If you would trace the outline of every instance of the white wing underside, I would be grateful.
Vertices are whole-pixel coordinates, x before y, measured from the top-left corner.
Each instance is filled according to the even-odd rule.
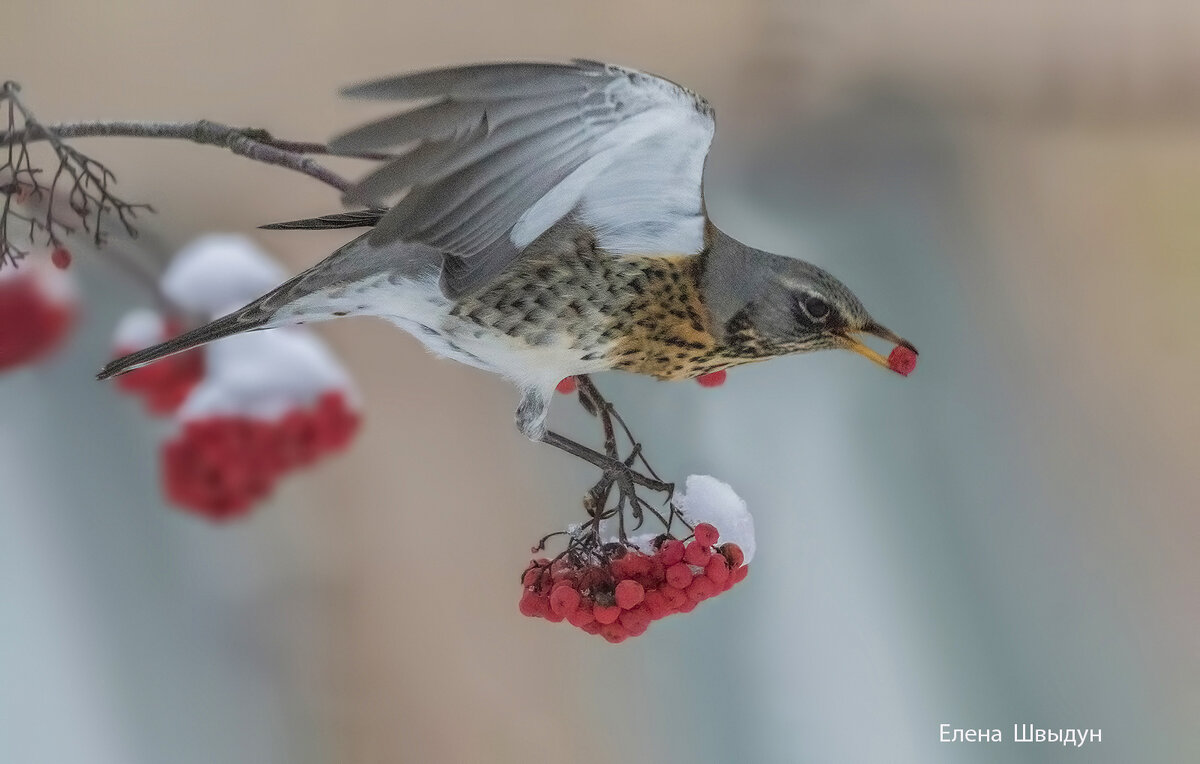
[[[374,244],[400,240],[427,244],[448,254],[442,288],[460,293],[485,283],[535,239],[569,214],[595,231],[599,247],[618,254],[650,252],[696,253],[702,248],[706,221],[702,192],[704,163],[714,131],[712,111],[703,98],[661,78],[605,64],[578,62],[571,64],[498,64],[429,71],[350,88],[348,94],[366,97],[425,101],[424,105],[351,131],[331,144],[341,153],[370,153],[403,147],[407,150],[363,179],[347,199],[382,207],[399,197],[372,234]]]
[[[690,107],[657,107],[632,119],[596,141],[587,160],[542,197],[521,216],[509,235],[514,245],[522,249],[574,209],[582,222],[596,231],[600,248],[619,254],[650,252],[696,253],[702,248],[705,222],[701,186],[704,163],[713,133],[713,122]]]

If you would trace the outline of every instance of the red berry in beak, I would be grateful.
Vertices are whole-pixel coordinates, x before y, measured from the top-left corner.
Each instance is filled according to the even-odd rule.
[[[908,376],[916,368],[917,362],[917,353],[911,348],[904,345],[897,345],[890,353],[888,359],[888,365],[890,369],[904,376]]]

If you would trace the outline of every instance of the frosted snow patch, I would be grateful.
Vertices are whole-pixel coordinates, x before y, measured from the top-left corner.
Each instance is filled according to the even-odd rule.
[[[286,277],[286,272],[267,253],[248,237],[238,234],[221,234],[213,233],[196,238],[179,251],[161,277],[160,284],[163,291],[171,301],[186,311],[216,318],[231,305],[240,307],[280,284]]]
[[[139,308],[130,311],[124,315],[115,328],[113,338],[113,347],[127,353],[140,350],[165,340],[166,328],[164,319],[157,311],[147,308]]]
[[[729,484],[707,475],[692,475],[687,477],[683,491],[676,491],[672,501],[691,525],[708,522],[717,529],[720,535],[719,543],[732,542],[740,547],[744,555],[744,561],[748,564],[754,556],[756,546],[753,519],[745,503],[733,490]]]
[[[191,393],[178,412],[179,418],[185,421],[220,415],[228,415],[273,421],[293,409],[312,405],[325,392],[342,391],[349,406],[358,408],[358,395],[351,377],[321,340],[304,330],[283,328],[268,331],[246,333],[226,338],[207,348],[207,372],[205,378]]]

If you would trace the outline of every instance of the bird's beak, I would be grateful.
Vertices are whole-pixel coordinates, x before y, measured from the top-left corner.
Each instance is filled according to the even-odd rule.
[[[865,333],[881,338],[897,346],[905,348],[915,357],[918,351],[911,343],[880,324],[872,321],[860,330],[851,330],[838,335],[843,347],[861,355],[881,366],[890,370],[899,371],[890,360],[851,335]]]

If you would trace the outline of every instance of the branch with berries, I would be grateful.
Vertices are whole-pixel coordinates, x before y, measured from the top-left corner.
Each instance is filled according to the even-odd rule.
[[[239,156],[299,172],[343,193],[354,185],[312,158],[331,153],[325,144],[282,140],[263,129],[233,127],[205,120],[190,122],[99,121],[47,124],[37,120],[14,81],[0,85],[0,113],[7,116],[0,149],[0,372],[41,361],[63,341],[80,307],[71,277],[69,240],[77,236],[114,268],[141,286],[153,307],[131,310],[115,329],[112,352],[121,355],[153,345],[234,309],[284,280],[284,272],[245,237],[211,235],[195,241],[169,260],[131,257],[125,245],[138,239],[139,214],[154,211],[148,203],[128,201],[116,193],[117,176],[105,164],[68,144],[75,137],[116,137],[174,139],[224,148]],[[708,476],[690,476],[681,492],[657,475],[623,417],[586,376],[563,379],[558,391],[571,395],[598,421],[609,465],[582,499],[585,521],[541,538],[533,554],[562,543],[560,552],[532,560],[522,579],[521,613],[574,625],[615,643],[644,632],[652,620],[687,611],[745,578],[754,547],[753,522],[741,499],[726,485]],[[139,399],[147,413],[167,423],[160,456],[164,490],[170,502],[215,521],[244,517],[287,474],[347,448],[359,427],[361,405],[350,376],[317,337],[303,327],[248,333],[166,358],[117,378],[117,389]],[[724,383],[724,370],[697,378],[706,388]],[[38,144],[45,144],[46,168],[34,161]],[[389,155],[361,154],[354,158],[380,160]],[[43,250],[49,256],[20,263]]]

